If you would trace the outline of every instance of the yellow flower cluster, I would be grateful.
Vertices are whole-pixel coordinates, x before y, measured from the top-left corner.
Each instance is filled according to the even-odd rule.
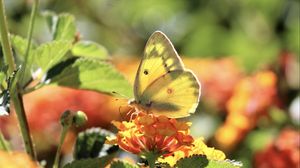
[[[166,163],[167,163],[171,166],[174,166],[177,161],[182,158],[187,157],[194,155],[205,155],[207,159],[212,160],[224,160],[226,157],[224,153],[222,151],[218,150],[215,149],[211,147],[206,147],[208,146],[204,143],[203,138],[197,138],[192,144],[194,145],[188,146],[183,146],[177,150],[171,155],[163,157],[164,158],[159,158],[159,162]]]

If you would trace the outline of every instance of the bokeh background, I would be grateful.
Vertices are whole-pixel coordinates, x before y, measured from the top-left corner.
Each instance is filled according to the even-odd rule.
[[[42,0],[40,6],[40,12],[36,22],[33,38],[38,43],[49,41],[51,37],[44,15],[48,11],[59,13],[70,13],[74,15],[80,38],[97,42],[103,45],[111,55],[113,64],[132,82],[147,39],[156,30],[161,30],[168,36],[183,59],[186,66],[194,71],[202,84],[202,92],[201,101],[197,113],[186,119],[193,122],[191,131],[194,136],[205,138],[208,144],[224,151],[230,159],[242,161],[245,167],[296,167],[300,165],[300,139],[299,128],[300,124],[299,69],[299,34],[300,2],[296,0],[213,0],[209,1],[201,0],[167,0],[163,1],[155,0],[146,1],[136,0],[127,1],[123,0]],[[51,86],[39,90],[24,96],[24,100],[31,129],[37,149],[42,159],[48,159],[55,153],[60,127],[58,121],[61,114],[65,109],[80,110],[86,111],[89,121],[86,127],[100,126],[111,130],[110,120],[120,119],[119,107],[126,104],[126,100],[119,100],[99,93]],[[9,28],[12,33],[26,37],[32,2],[31,0],[5,0],[6,10],[8,16]],[[18,150],[22,149],[20,135],[16,125],[16,119],[12,116],[0,119],[0,126],[6,137],[11,141],[14,148]],[[75,135],[80,130],[75,130],[69,133],[64,149],[67,158],[71,153]]]

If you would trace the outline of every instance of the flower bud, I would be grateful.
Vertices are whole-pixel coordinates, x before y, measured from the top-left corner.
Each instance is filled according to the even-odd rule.
[[[81,111],[77,111],[74,116],[73,119],[73,125],[74,123],[76,127],[78,127],[82,126],[86,123],[88,119],[85,113]]]

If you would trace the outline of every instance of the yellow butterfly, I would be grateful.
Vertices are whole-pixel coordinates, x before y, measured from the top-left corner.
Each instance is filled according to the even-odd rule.
[[[158,115],[164,115],[170,118],[179,118],[188,116],[192,113],[194,113],[198,105],[200,94],[200,84],[195,75],[191,70],[185,69],[181,59],[178,55],[172,44],[165,34],[159,31],[155,31],[150,37],[145,47],[144,54],[137,72],[134,84],[134,100],[128,103],[141,111]]]

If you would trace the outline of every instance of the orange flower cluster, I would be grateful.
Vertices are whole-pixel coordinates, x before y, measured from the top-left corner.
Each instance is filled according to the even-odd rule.
[[[281,132],[279,136],[275,141],[275,142],[262,151],[258,152],[255,157],[255,167],[260,168],[272,168],[293,167],[300,167],[300,138],[300,134],[298,131],[291,129],[286,129]]]
[[[113,121],[113,123],[119,130],[116,139],[109,139],[109,143],[116,143],[123,149],[129,152],[136,154],[144,154],[148,152],[154,152],[160,155],[168,154],[174,152],[175,150],[183,145],[190,145],[193,141],[193,136],[189,135],[189,131],[190,123],[184,122],[180,122],[174,119],[170,119],[164,116],[160,116],[148,115],[140,112],[136,118],[129,122],[125,121],[121,122]]]
[[[30,158],[27,154],[19,152],[11,152],[11,153],[3,151],[0,150],[0,167],[3,168],[38,168],[38,165],[33,161]]]
[[[108,139],[107,143],[113,144],[117,144],[123,149],[129,152],[140,155],[147,155],[147,153],[155,153],[159,156],[158,162],[166,162],[172,166],[176,163],[176,161],[184,157],[187,157],[196,154],[206,155],[207,159],[220,160],[225,160],[225,155],[222,151],[216,150],[213,148],[207,147],[201,138],[194,140],[192,136],[189,134],[190,130],[189,130],[191,123],[187,122],[181,122],[174,119],[170,119],[165,116],[156,116],[151,114],[147,114],[140,112],[137,117],[132,120],[128,122],[126,121],[120,122],[114,121],[113,123],[119,130],[116,137],[112,138],[106,138]]]
[[[230,150],[239,142],[243,139],[247,132],[248,132],[255,126],[257,121],[260,116],[265,115],[268,109],[274,101],[276,94],[276,77],[274,73],[270,71],[262,71],[251,77],[245,78],[238,83],[236,87],[233,95],[227,103],[227,107],[228,115],[224,124],[224,125],[217,130],[215,138],[220,147],[225,150]]]

